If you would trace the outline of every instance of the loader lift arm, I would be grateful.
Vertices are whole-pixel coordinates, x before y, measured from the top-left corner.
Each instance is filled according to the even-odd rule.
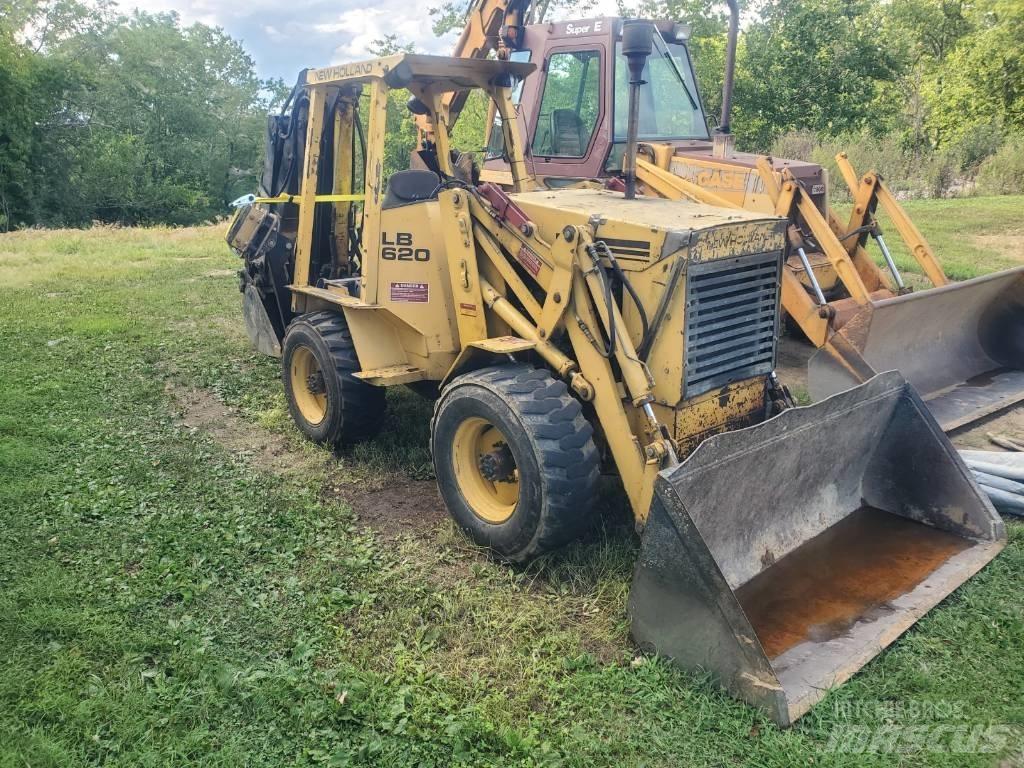
[[[867,380],[880,371],[897,367],[917,387],[945,430],[953,430],[1024,399],[1024,349],[1010,341],[1024,320],[1019,310],[1024,294],[1024,267],[950,284],[931,248],[879,174],[870,171],[859,178],[845,153],[835,158],[854,201],[849,219],[845,224],[830,207],[823,214],[801,182],[789,170],[775,171],[767,157],[759,157],[755,169],[776,213],[791,220],[790,245],[801,266],[783,270],[782,301],[785,310],[817,349],[809,363],[809,391],[816,400]],[[669,172],[669,154],[648,145],[645,160],[638,160],[638,176],[648,191],[663,197],[737,208],[744,206]],[[934,288],[914,293],[906,286],[875,216],[879,205],[888,214],[902,240]],[[846,297],[829,301],[821,290],[811,258],[824,258],[847,293]],[[880,268],[866,252],[869,239],[877,243],[889,273]]]

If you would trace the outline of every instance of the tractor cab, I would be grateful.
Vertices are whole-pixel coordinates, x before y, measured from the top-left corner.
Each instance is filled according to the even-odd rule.
[[[541,72],[516,93],[522,111],[523,123],[538,177],[562,185],[567,177],[593,178],[621,168],[627,129],[627,70],[621,51],[621,18],[600,18],[587,20],[527,26],[523,39],[523,48],[511,54],[511,58],[536,63]],[[690,29],[684,25],[661,22],[657,27],[639,95],[639,139],[686,143],[711,141],[686,44]],[[493,161],[502,158],[501,118],[496,117],[489,137],[487,158]],[[491,163],[487,169],[500,169],[500,163]]]
[[[510,60],[535,63],[539,72],[512,93],[520,116],[520,128],[538,183],[551,188],[621,173],[627,133],[628,77],[626,60],[622,53],[623,18],[599,18],[525,26],[520,48],[510,54]],[[716,158],[715,145],[688,47],[690,28],[685,24],[662,20],[652,22],[652,52],[645,67],[639,95],[638,137],[657,164],[746,208],[772,214],[774,205],[757,176],[757,154],[730,151],[727,157]],[[482,178],[498,183],[509,183],[500,115],[493,113]],[[787,160],[779,163],[806,184],[819,209],[825,205],[825,180],[820,165]]]

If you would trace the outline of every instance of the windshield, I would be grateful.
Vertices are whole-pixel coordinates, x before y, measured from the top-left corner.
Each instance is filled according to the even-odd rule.
[[[501,118],[492,105],[488,110],[493,116],[491,128],[485,150],[485,159],[491,159],[504,156],[505,152]],[[518,113],[524,84],[522,79],[515,81],[511,95],[511,100]],[[520,62],[529,62],[531,58],[531,51],[527,49],[513,51],[509,57],[509,61]]]
[[[640,139],[708,139],[709,135],[704,114],[700,104],[689,56],[684,45],[676,43],[666,43],[659,34],[654,34],[652,53],[643,72],[643,78],[646,82],[640,89],[640,100],[638,135]],[[616,142],[626,140],[628,109],[628,68],[621,52],[621,43],[617,43],[615,61],[614,129]]]

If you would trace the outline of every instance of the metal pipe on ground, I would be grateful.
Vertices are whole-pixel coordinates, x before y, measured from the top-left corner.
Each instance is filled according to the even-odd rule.
[[[1024,483],[1024,470],[1010,466],[988,462],[983,462],[967,460],[967,464],[976,474],[980,473],[992,475],[1020,483]]]
[[[1017,494],[981,484],[981,489],[987,494],[994,506],[1004,512],[1018,516],[1024,516],[1024,497]]]
[[[958,452],[969,466],[974,465],[978,466],[985,465],[999,468],[999,471],[992,473],[1015,479],[1020,479],[1024,482],[1024,453],[1014,452],[1002,452],[986,450],[962,449]]]
[[[990,474],[982,471],[972,470],[976,480],[980,485],[986,486],[1010,493],[1020,495],[1024,494],[1024,484],[996,475]]]

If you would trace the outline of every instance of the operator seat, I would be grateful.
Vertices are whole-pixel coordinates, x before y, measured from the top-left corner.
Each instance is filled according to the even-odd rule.
[[[586,127],[581,117],[572,109],[555,109],[551,116],[552,134],[551,138],[552,154],[560,156],[582,157],[585,153],[590,137],[586,132]]]
[[[440,180],[439,176],[431,170],[421,169],[409,169],[395,172],[389,178],[384,200],[382,206],[382,210],[396,208],[436,198]]]

